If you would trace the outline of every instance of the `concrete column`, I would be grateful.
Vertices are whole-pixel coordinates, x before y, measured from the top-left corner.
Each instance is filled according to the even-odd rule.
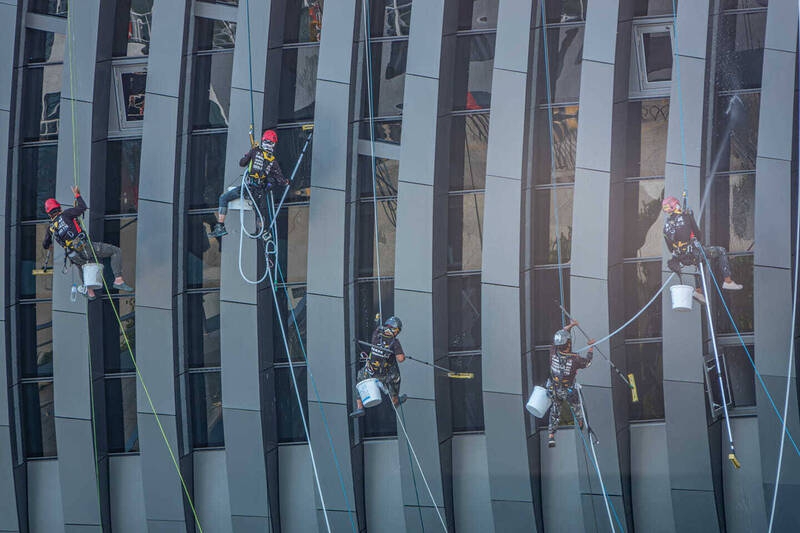
[[[145,513],[149,529],[161,531],[192,531],[192,524],[181,481],[170,453],[179,461],[182,455],[176,389],[175,303],[174,295],[178,290],[176,257],[183,257],[175,248],[176,219],[174,215],[178,202],[175,192],[181,163],[182,125],[184,62],[188,16],[188,1],[155,0],[153,10],[140,167],[137,243],[136,316],[136,359],[142,376],[137,382],[137,410]],[[191,468],[186,468],[184,474],[191,491]],[[153,405],[149,403],[143,385],[147,386]],[[166,441],[159,428],[159,421],[166,434]]]
[[[675,530],[685,532],[718,531],[721,527],[714,488],[704,383],[701,306],[695,306],[691,312],[679,313],[672,311],[668,291],[662,298],[663,326],[663,368],[665,416],[671,491]],[[704,2],[681,2],[678,7],[675,46],[678,54],[673,64],[665,176],[665,195],[680,197],[686,180],[689,207],[698,210],[700,201],[700,177],[709,5]],[[665,281],[669,273],[666,263],[668,256],[665,252],[663,267]]]
[[[528,467],[523,388],[521,376],[524,368],[520,318],[521,244],[521,210],[527,125],[525,114],[529,98],[528,76],[533,8],[530,0],[508,0],[499,4],[495,51],[485,187],[482,268],[482,381],[488,474],[495,532],[536,530],[530,477]]]
[[[797,41],[797,5],[790,1],[770,3],[767,19],[760,104],[756,169],[754,273],[755,351],[754,357],[758,368],[776,404],[782,411],[786,388],[788,356],[792,333],[797,326],[791,323],[795,230],[797,221],[793,219],[792,205],[797,186],[797,175],[792,173],[793,128],[797,115],[795,76]],[[759,467],[763,486],[764,510],[758,500],[751,502],[758,512],[765,512],[764,528],[768,522],[773,498],[781,434],[781,423],[758,382],[756,382],[759,439],[761,463],[753,469],[757,478]],[[785,443],[773,531],[791,530],[800,521],[800,508],[794,504],[800,496],[800,461],[787,437]],[[797,441],[800,434],[796,376],[791,377],[787,428]]]
[[[348,385],[346,349],[350,342],[345,336],[345,301],[344,284],[347,261],[345,241],[346,229],[346,194],[349,177],[350,151],[352,145],[349,120],[352,114],[349,95],[360,90],[354,82],[352,61],[355,24],[361,19],[356,8],[361,4],[355,0],[331,0],[325,4],[317,75],[315,117],[311,174],[311,200],[309,211],[307,289],[307,348],[309,376],[313,371],[342,477],[341,481],[337,472],[326,430],[310,378],[308,385],[308,411],[310,435],[332,531],[352,531],[351,517],[357,528],[365,521],[362,507],[356,517],[356,500],[352,471],[350,428],[347,415],[349,398],[353,394]],[[317,496],[317,521],[321,531],[326,527]],[[343,482],[347,500],[340,487]]]

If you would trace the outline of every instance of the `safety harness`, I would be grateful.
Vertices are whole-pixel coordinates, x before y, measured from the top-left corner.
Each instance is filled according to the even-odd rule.
[[[394,346],[395,339],[386,340],[383,336],[379,336],[379,345],[373,344],[370,347],[370,351],[368,355],[362,352],[362,358],[365,359],[367,372],[371,375],[385,373],[391,367],[396,364],[393,358],[395,354],[394,351]]]
[[[60,214],[52,220],[49,227],[53,240],[65,249],[64,264],[65,268],[68,259],[73,262],[78,256],[85,258],[88,242],[87,236],[78,223],[77,219],[73,219],[71,224],[64,219],[62,214]]]

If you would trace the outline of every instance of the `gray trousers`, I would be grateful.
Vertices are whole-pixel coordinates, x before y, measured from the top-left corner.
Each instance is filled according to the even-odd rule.
[[[115,277],[122,277],[122,258],[120,248],[110,244],[99,242],[93,242],[94,256],[89,247],[88,243],[81,252],[74,252],[68,256],[72,263],[80,267],[85,264],[95,261],[94,255],[96,255],[98,262],[105,258],[110,258],[111,268]],[[82,268],[81,271],[81,280],[82,278]]]

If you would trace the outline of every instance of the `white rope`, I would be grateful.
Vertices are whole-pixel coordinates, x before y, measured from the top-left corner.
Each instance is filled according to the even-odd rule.
[[[589,441],[590,447],[593,457],[593,463],[600,483],[608,518],[612,533],[616,533],[616,531],[609,504],[609,498],[599,466],[599,462],[597,458],[594,442],[591,435],[589,435]],[[583,404],[581,385],[576,382],[576,387],[578,391],[578,395],[585,426],[589,427],[587,419],[586,411]],[[581,431],[579,426],[577,431]]]
[[[252,285],[257,285],[263,282],[267,278],[269,270],[269,263],[267,259],[266,270],[263,276],[256,280],[251,280],[245,275],[242,264],[243,240],[245,233],[249,238],[256,239],[261,238],[265,231],[264,222],[264,218],[250,189],[247,183],[247,169],[243,174],[240,189],[240,204],[239,208],[240,218],[240,228],[238,258],[238,266],[240,275],[245,282]],[[255,234],[251,234],[246,230],[244,221],[245,201],[245,191],[246,191],[252,203],[259,221],[260,230]],[[268,257],[268,246],[265,245],[266,250],[264,255]]]

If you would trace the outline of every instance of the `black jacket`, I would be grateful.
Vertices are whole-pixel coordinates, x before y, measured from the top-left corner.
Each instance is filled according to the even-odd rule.
[[[560,387],[572,387],[578,370],[588,367],[591,363],[593,356],[592,350],[587,352],[586,359],[573,352],[562,352],[557,350],[555,346],[551,346],[550,351],[550,369],[551,379],[554,385]]]
[[[250,164],[249,176],[252,183],[259,185],[287,185],[288,183],[282,172],[280,166],[274,156],[262,150],[259,146],[253,148],[242,157],[239,162],[240,167],[245,167]],[[272,156],[272,160],[267,159]]]
[[[41,246],[45,249],[49,249],[52,243],[53,239],[60,245],[68,250],[73,250],[82,248],[86,235],[82,230],[77,220],[88,208],[81,196],[79,194],[76,198],[76,206],[62,210],[58,216],[51,220],[49,230],[45,236]]]
[[[381,335],[382,327],[378,327],[372,334],[370,351],[367,358],[367,365],[371,367],[374,372],[380,373],[384,372],[389,368],[397,365],[396,359],[396,355],[404,353],[400,341],[396,338],[387,339]]]
[[[700,233],[691,210],[687,210],[681,213],[673,213],[665,220],[663,232],[665,241],[670,252],[676,256],[680,256],[690,254],[693,248],[693,240],[699,239]]]

